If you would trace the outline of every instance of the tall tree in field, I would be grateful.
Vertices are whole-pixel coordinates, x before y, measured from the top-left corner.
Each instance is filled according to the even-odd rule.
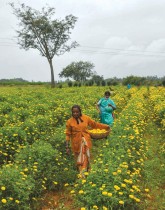
[[[51,87],[55,87],[54,73],[52,60],[55,55],[57,56],[61,55],[75,47],[78,46],[77,42],[72,42],[69,46],[67,43],[70,38],[71,29],[73,29],[77,19],[75,16],[71,15],[66,16],[65,19],[61,20],[56,19],[52,19],[55,13],[55,8],[49,7],[44,8],[40,11],[34,9],[28,6],[25,6],[25,4],[21,4],[19,9],[15,7],[14,3],[10,4],[13,9],[15,16],[20,20],[19,25],[21,30],[16,31],[18,35],[18,43],[22,49],[28,50],[31,48],[39,50],[40,54],[45,57],[46,57],[48,62],[50,66],[51,74]]]
[[[81,61],[77,62],[73,62],[65,68],[62,71],[59,75],[60,77],[64,77],[69,79],[70,78],[74,79],[76,81],[82,82],[86,81],[89,77],[93,76],[93,72],[92,69],[94,68],[94,64],[93,64],[89,62],[86,62]]]

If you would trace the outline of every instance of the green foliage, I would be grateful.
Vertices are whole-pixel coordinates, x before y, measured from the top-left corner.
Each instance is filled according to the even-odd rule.
[[[0,116],[1,172],[4,167],[18,169],[21,179],[31,183],[26,195],[19,195],[20,203],[14,203],[14,208],[7,197],[15,193],[15,188],[8,194],[3,194],[3,198],[8,200],[8,205],[6,208],[7,203],[1,203],[2,209],[19,209],[37,209],[32,206],[34,200],[51,190],[55,190],[57,194],[64,186],[68,186],[76,192],[73,196],[85,207],[93,209],[93,205],[97,204],[103,208],[103,206],[114,209],[136,209],[139,204],[139,200],[142,196],[141,202],[146,194],[142,197],[143,190],[140,186],[140,182],[144,174],[143,167],[147,157],[149,159],[153,157],[153,152],[150,156],[146,152],[148,147],[147,142],[144,137],[144,132],[148,131],[147,126],[147,121],[161,122],[163,130],[164,122],[164,106],[162,106],[164,89],[163,87],[151,87],[148,89],[145,87],[138,88],[133,86],[130,90],[122,86],[108,87],[113,92],[112,97],[117,106],[115,113],[115,122],[109,137],[103,140],[93,141],[92,169],[84,181],[83,179],[76,180],[77,174],[74,163],[74,158],[72,154],[67,157],[64,144],[65,138],[65,122],[71,115],[71,108],[74,103],[80,104],[84,113],[99,121],[99,116],[94,105],[108,88],[104,86],[83,87],[79,88],[76,87],[51,89],[46,87],[29,87],[1,87],[0,94],[2,99],[0,105],[1,111],[5,107],[10,107],[13,109],[6,113],[1,112]],[[147,170],[152,167],[152,163],[159,165],[155,169],[160,171],[162,178],[164,173],[163,166],[164,162],[159,162],[157,157],[163,157],[164,153],[164,145],[162,141],[157,146],[155,161],[148,165]],[[0,186],[6,186],[5,177]],[[9,170],[6,175],[7,181],[10,174]],[[116,184],[120,189],[119,191],[114,188]],[[75,179],[78,186],[74,188]],[[149,178],[151,174],[148,173],[145,177]],[[136,197],[130,198],[130,194]],[[27,184],[23,189],[26,191]],[[121,185],[126,183],[126,187]],[[3,189],[1,193],[5,193]]]
[[[72,81],[69,81],[68,83],[68,87],[72,87],[73,85]]]
[[[1,201],[0,204],[0,208],[1,210],[14,209],[22,210],[22,209],[26,210],[30,210],[30,204],[35,185],[34,186],[35,181],[32,177],[31,175],[26,176],[26,174],[20,166],[16,165],[8,164],[9,165],[4,165],[0,172],[0,187],[1,185],[0,194]]]
[[[52,60],[55,55],[59,56],[63,54],[67,51],[79,45],[75,42],[73,42],[69,45],[66,44],[70,38],[71,29],[73,29],[77,19],[75,16],[71,15],[66,16],[65,19],[61,20],[55,19],[51,20],[55,13],[55,8],[51,7],[42,8],[41,12],[28,6],[25,6],[25,4],[21,4],[19,9],[15,7],[14,3],[10,3],[16,17],[20,20],[19,25],[21,29],[17,31],[18,37],[18,43],[23,49],[28,50],[31,48],[39,50],[40,54],[45,57],[46,57],[50,66],[51,72],[51,83],[53,88],[55,84]]]
[[[74,79],[76,81],[82,82],[86,81],[89,77],[91,77],[93,73],[92,70],[94,68],[94,64],[90,63],[92,62],[86,62],[81,61],[77,62],[73,62],[62,70],[62,71],[59,75],[60,77],[64,77],[69,79],[70,78]]]
[[[104,79],[101,83],[102,86],[106,86],[106,83]]]

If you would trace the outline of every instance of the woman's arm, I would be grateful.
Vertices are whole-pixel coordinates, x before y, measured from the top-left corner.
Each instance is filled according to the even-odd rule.
[[[111,127],[109,125],[103,124],[95,121],[89,117],[88,118],[88,125],[92,128],[106,129],[109,129]]]
[[[66,144],[65,147],[66,145],[66,153],[69,154],[70,152],[69,146],[69,142],[71,138],[71,127],[69,122],[67,120],[65,133],[66,135],[66,142],[65,140]]]
[[[110,106],[113,108],[114,111],[116,108],[116,106],[114,102],[113,101],[113,100],[110,101],[112,102],[107,105]]]

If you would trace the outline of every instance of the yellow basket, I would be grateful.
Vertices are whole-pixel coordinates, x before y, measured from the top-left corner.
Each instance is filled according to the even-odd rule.
[[[107,131],[106,129],[106,132],[100,133],[102,132],[98,133],[90,132],[94,129],[90,129],[88,130],[92,139],[101,139],[105,138],[109,135],[110,131],[110,127]],[[102,130],[101,128],[100,131]],[[104,128],[104,130],[105,130],[105,129]]]

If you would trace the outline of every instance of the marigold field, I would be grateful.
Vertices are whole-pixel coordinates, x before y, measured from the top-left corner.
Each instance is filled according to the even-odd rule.
[[[59,209],[92,210],[96,209],[103,210],[154,210],[163,209],[165,170],[164,172],[165,149],[164,135],[165,127],[165,92],[164,87],[133,87],[129,90],[124,86],[117,86],[111,87],[105,86],[54,88],[54,89],[44,86],[10,86],[6,87],[0,86],[0,162],[1,166],[0,171],[0,210],[31,210]],[[117,107],[115,111],[115,121],[109,136],[107,138],[99,140],[93,140],[93,147],[91,153],[91,171],[86,173],[86,178],[80,178],[75,167],[73,155],[67,155],[65,149],[65,125],[66,121],[71,115],[71,108],[75,103],[81,106],[83,113],[88,115],[95,120],[99,122],[99,117],[95,105],[97,102],[110,87],[113,99]],[[45,204],[45,196],[52,194],[52,198]]]

